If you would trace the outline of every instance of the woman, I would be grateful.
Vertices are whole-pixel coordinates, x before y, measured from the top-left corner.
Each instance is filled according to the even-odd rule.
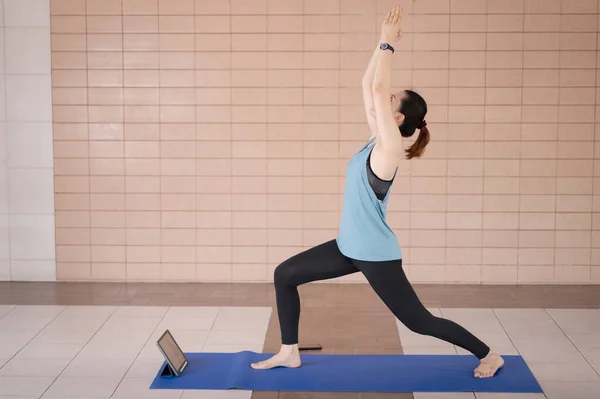
[[[468,350],[480,359],[480,365],[473,371],[476,378],[490,378],[505,364],[501,357],[468,331],[452,321],[433,316],[421,303],[403,271],[401,250],[395,235],[385,220],[389,191],[402,158],[411,159],[421,157],[430,138],[424,118],[428,108],[422,97],[411,91],[390,95],[390,82],[393,48],[389,43],[399,40],[401,35],[400,23],[402,11],[396,6],[383,23],[381,41],[373,56],[363,79],[363,92],[366,113],[372,136],[364,147],[352,157],[347,168],[342,219],[338,238],[301,253],[287,260],[277,267],[274,274],[278,312],[282,337],[282,346],[278,354],[264,361],[251,364],[254,369],[269,369],[275,367],[299,367],[301,363],[298,346],[298,332],[300,313],[300,302],[297,287],[308,282],[339,277],[361,271],[381,299],[399,320],[415,333],[433,336]],[[403,138],[412,136],[419,129],[418,139],[406,149]]]

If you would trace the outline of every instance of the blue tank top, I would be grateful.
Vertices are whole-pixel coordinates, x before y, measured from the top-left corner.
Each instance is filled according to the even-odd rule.
[[[372,138],[350,159],[346,171],[345,187],[342,216],[338,236],[336,240],[340,251],[348,258],[365,261],[385,261],[402,259],[401,249],[396,236],[386,221],[387,206],[391,187],[383,201],[379,201],[370,185],[367,173],[367,160],[374,147]]]

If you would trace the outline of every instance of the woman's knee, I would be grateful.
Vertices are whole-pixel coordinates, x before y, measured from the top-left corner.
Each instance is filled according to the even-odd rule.
[[[288,259],[276,267],[274,271],[274,282],[276,286],[287,286],[294,285],[293,283],[295,275],[295,270],[294,263],[292,259]]]
[[[418,334],[425,335],[429,335],[432,331],[436,322],[436,317],[426,310],[425,312],[412,313],[401,320],[404,325],[409,329],[414,332]]]

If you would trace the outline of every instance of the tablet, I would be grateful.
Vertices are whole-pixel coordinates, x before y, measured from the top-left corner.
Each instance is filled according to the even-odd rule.
[[[171,374],[179,377],[187,365],[188,361],[184,353],[181,349],[168,329],[167,329],[157,341],[157,345],[165,359],[168,367],[166,367],[162,374]],[[171,370],[166,370],[168,368]]]

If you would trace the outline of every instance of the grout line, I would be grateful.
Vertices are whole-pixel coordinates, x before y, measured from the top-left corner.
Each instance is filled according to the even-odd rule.
[[[198,239],[198,204],[198,183],[197,146],[198,142],[197,138],[198,124],[197,106],[194,101],[194,124],[193,147],[195,157],[193,183],[194,187],[193,196],[194,200],[193,217],[194,225],[193,229],[194,245],[194,274],[196,281],[200,281],[199,274]],[[194,45],[193,60],[194,65],[193,69],[194,89],[194,98],[196,99],[198,89],[196,81],[197,61],[196,25],[197,7],[196,1],[194,1],[193,6]]]
[[[493,308],[491,308],[491,309],[495,316],[498,322],[501,326],[504,332],[510,341],[514,349],[521,355],[517,347],[512,339],[509,334],[497,313],[497,309]]]
[[[159,281],[164,283],[164,269],[163,256],[164,252],[163,237],[163,211],[162,194],[163,190],[162,167],[162,151],[161,146],[163,139],[162,135],[161,100],[161,75],[160,73],[161,69],[160,54],[161,50],[160,41],[161,32],[160,25],[160,14],[158,2],[157,3],[157,16],[151,15],[156,18],[157,28],[156,34],[158,41],[158,68],[157,72],[158,78],[158,103],[157,107],[158,109],[158,152],[159,174],[158,179],[159,191],[157,192],[159,208],[158,212],[159,216],[159,230],[160,244],[159,248],[160,254],[158,261],[159,265]]]
[[[215,316],[213,320],[213,322],[208,330],[208,334],[206,339],[202,347],[202,351],[203,353],[210,336],[210,332],[212,332],[223,307],[224,306],[218,306],[217,314]],[[264,347],[263,345],[263,349],[264,351]]]
[[[94,279],[92,256],[92,198],[92,191],[91,187],[92,175],[92,157],[90,156],[91,152],[90,127],[90,120],[89,116],[90,112],[90,97],[89,76],[90,76],[88,44],[87,1],[84,7],[85,33],[82,34],[85,36],[85,48],[84,52],[85,56],[85,72],[86,80],[85,84],[86,92],[86,121],[84,122],[87,135],[87,162],[88,166],[87,181],[88,187],[87,191],[88,197],[88,225],[87,230],[89,243],[83,248],[87,247],[89,256],[88,260],[89,270],[88,278],[93,281]]]
[[[597,370],[590,362],[590,361],[584,354],[563,329],[557,321],[548,310],[549,309],[544,309],[544,310],[549,316],[564,335],[583,358],[587,364],[591,367],[591,369],[595,371],[598,376],[600,376],[600,370]]]
[[[522,156],[523,130],[524,122],[523,118],[524,96],[526,88],[524,87],[525,67],[525,16],[524,9],[525,5],[523,3],[523,10],[521,15],[523,15],[522,32],[521,66],[521,100],[520,107],[521,115],[519,127],[519,152],[518,165],[519,181],[518,192],[517,225],[516,259],[515,262],[517,271],[516,280],[516,284],[519,285],[520,265],[520,253],[521,245],[520,241],[521,237],[521,201],[522,195],[521,191],[522,177]]]
[[[230,271],[229,276],[229,281],[233,283],[235,281],[234,276],[235,268],[233,260],[233,238],[234,224],[233,220],[234,184],[234,163],[233,150],[234,134],[233,136],[234,127],[232,119],[233,107],[233,92],[234,88],[233,81],[233,44],[232,21],[233,17],[232,2],[229,2],[229,13],[228,17],[229,27],[229,76],[230,96],[228,105],[230,118],[228,123],[229,127],[229,193],[230,197],[229,212],[229,257],[230,261],[228,265]]]
[[[121,2],[121,29],[122,73],[122,84],[121,91],[123,100],[122,101],[122,111],[123,119],[122,135],[123,157],[123,203],[124,209],[123,214],[124,218],[124,265],[125,281],[129,281],[129,264],[128,259],[127,226],[127,184],[126,161],[126,145],[125,122],[125,111],[126,107],[125,100],[125,52],[124,21],[124,8],[122,0]]]
[[[55,377],[53,381],[44,391],[40,397],[43,397],[48,390],[54,385],[64,372],[72,363],[89,343],[93,339],[106,323],[114,314],[118,310],[119,306],[114,306],[115,309],[113,311],[104,321],[85,343],[83,344],[81,348],[64,367],[59,375]],[[78,306],[65,306],[63,312],[68,308],[74,308]],[[78,345],[81,343],[74,343]],[[111,307],[110,305],[105,307]],[[69,378],[68,376],[64,378]]]
[[[553,213],[554,213],[553,237],[552,250],[553,254],[552,267],[552,283],[556,282],[557,267],[556,262],[556,236],[557,232],[556,228],[558,197],[558,165],[559,161],[558,152],[558,143],[560,127],[560,96],[561,82],[560,84],[561,68],[560,62],[561,48],[560,41],[562,30],[561,24],[562,20],[562,0],[560,3],[560,7],[558,35],[558,48],[556,51],[558,54],[558,80],[556,83],[558,94],[558,104],[556,109],[558,114],[556,120],[556,127],[557,131],[555,141],[556,155],[555,159],[556,165],[554,176],[554,206]],[[553,142],[550,139],[549,142]]]
[[[6,179],[5,184],[6,192],[5,190],[7,209],[6,220],[8,227],[8,232],[7,247],[8,256],[7,260],[8,264],[8,281],[12,281],[13,274],[12,269],[11,230],[10,226],[11,212],[10,200],[9,167],[8,141],[7,122],[7,106],[6,79],[7,73],[6,62],[7,58],[6,49],[6,7],[4,7],[4,0],[0,0],[2,9],[2,29],[3,41],[2,45],[4,90],[3,97],[4,95],[4,105],[3,109],[5,122],[3,122],[4,126],[4,140],[5,154],[0,154],[5,156],[5,175]],[[56,252],[56,244],[54,249]]]
[[[483,49],[484,59],[484,64],[483,68],[484,72],[483,91],[483,125],[482,148],[482,161],[481,180],[482,184],[481,205],[481,212],[480,229],[481,233],[479,239],[480,239],[479,270],[479,284],[483,284],[483,271],[484,267],[483,260],[483,250],[484,252],[483,244],[484,220],[486,212],[485,208],[486,190],[486,182],[485,163],[486,165],[485,146],[486,141],[485,139],[486,133],[485,135],[487,120],[487,109],[488,105],[487,98],[488,86],[487,82],[488,74],[488,64],[487,60],[488,50],[488,25],[489,16],[487,4],[485,6],[485,30],[484,34],[485,38],[485,48]]]
[[[596,160],[598,155],[596,149],[596,132],[598,108],[597,100],[598,96],[598,32],[599,34],[598,26],[600,6],[600,2],[597,2],[596,13],[596,33],[595,37],[596,45],[595,58],[596,72],[594,77],[595,81],[594,90],[594,128],[592,134],[592,140],[590,145],[593,145],[592,174],[592,203],[590,215],[591,222],[590,225],[590,240],[589,257],[590,261],[589,276],[589,281],[593,283],[593,271],[594,265],[593,261],[594,255],[594,205],[595,190],[596,186],[595,181]],[[596,370],[600,373],[600,370]]]
[[[448,264],[447,260],[448,256],[448,244],[447,240],[448,234],[447,218],[448,212],[449,188],[450,181],[448,173],[449,168],[448,149],[450,122],[450,93],[452,89],[450,84],[451,72],[451,47],[452,25],[452,15],[449,3],[448,16],[448,39],[447,43],[448,47],[447,53],[448,53],[447,87],[446,106],[446,124],[445,122],[446,135],[444,143],[446,155],[445,158],[445,178],[444,209],[443,213],[446,215],[444,223],[444,237],[443,241],[444,253],[444,272],[443,281],[447,281],[448,269]],[[409,220],[409,232],[413,230]],[[409,210],[412,209],[412,201],[409,205]],[[414,75],[414,65],[412,65],[413,73]]]
[[[166,310],[158,322],[156,326],[146,341],[142,346],[139,352],[135,358],[125,372],[122,377],[120,381],[112,392],[110,397],[113,397],[116,392],[123,382],[127,377],[127,375],[130,371],[133,366],[139,358],[140,355],[153,337],[156,332],[163,321],[165,317],[169,312],[173,306],[168,306]],[[179,398],[183,397],[184,391],[183,389]],[[128,307],[126,306],[120,306],[116,309]],[[159,307],[161,306],[156,306]]]
[[[16,359],[17,355],[37,337],[40,333],[44,331],[44,329],[60,316],[67,308],[67,306],[63,306],[63,309],[59,312],[42,328],[26,343],[11,357],[8,358],[5,365],[11,360]],[[3,318],[17,309],[18,307],[21,308],[33,306],[45,306],[43,305],[16,305],[1,318]]]

